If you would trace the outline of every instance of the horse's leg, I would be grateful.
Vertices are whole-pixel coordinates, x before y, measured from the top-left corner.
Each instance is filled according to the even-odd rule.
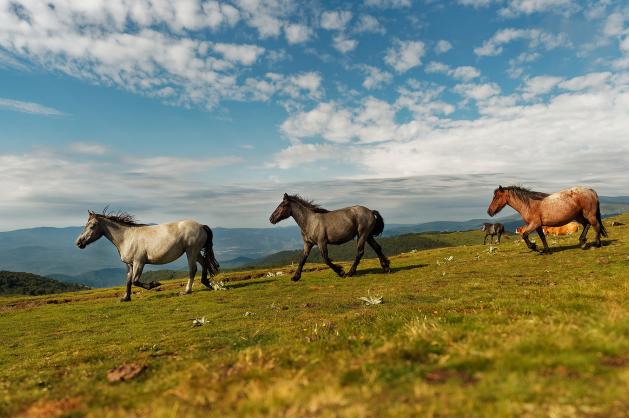
[[[302,257],[296,270],[292,278],[290,279],[293,281],[298,281],[300,280],[303,267],[305,264],[308,257],[313,246],[314,245],[308,242],[304,242],[304,249]]]
[[[197,272],[197,252],[187,252],[187,256],[189,268],[189,279],[186,286],[184,293],[189,295],[192,291],[193,283],[195,276]]]
[[[323,241],[319,243],[318,244],[321,255],[324,261],[335,273],[341,277],[344,277],[345,274],[341,266],[334,264],[331,260],[328,255],[327,242]]]
[[[497,243],[500,244],[501,238],[502,233],[499,232],[497,235]]]
[[[592,213],[585,217],[589,223],[588,226],[590,225],[594,228],[595,232],[596,230],[595,245],[600,248],[602,244],[601,243],[601,226],[596,216],[596,213]]]
[[[583,227],[583,229],[579,237],[579,242],[582,249],[586,249],[587,247],[587,235],[590,226],[588,221],[581,213],[576,219],[576,221],[580,223]]]
[[[390,262],[384,254],[381,247],[377,242],[373,236],[370,236],[367,240],[367,242],[372,248],[376,253],[380,261],[381,266],[385,273],[389,273],[391,271],[389,266]]]
[[[488,234],[486,234],[484,238],[484,245],[486,245],[486,241]]]
[[[133,279],[132,272],[132,265],[128,264],[127,265],[127,275],[126,290],[125,295],[119,300],[122,302],[126,302],[131,301],[131,297],[132,277]]]
[[[548,254],[550,253],[550,249],[547,243],[547,241],[542,227],[538,227],[536,230],[543,244],[544,248],[545,249],[541,252]]]
[[[366,242],[365,235],[364,233],[363,235],[359,236],[357,240],[357,251],[354,262],[353,263],[350,269],[347,274],[348,278],[349,277],[353,276],[356,272],[357,267],[360,261],[364,254],[364,247]]]
[[[208,274],[208,266],[206,260],[200,252],[197,257],[197,261],[202,267],[201,283],[208,288],[212,290],[213,290],[211,283],[207,278]]]
[[[161,286],[161,283],[154,281],[147,283],[141,282],[140,279],[143,270],[144,264],[142,263],[134,263],[134,268],[132,276],[133,280],[133,285],[144,289],[149,290],[156,287]]]
[[[522,232],[522,237],[525,242],[527,246],[530,250],[536,251],[537,247],[536,244],[530,242],[529,238],[529,234],[536,230],[539,226],[540,225],[532,224],[528,224],[523,233]]]

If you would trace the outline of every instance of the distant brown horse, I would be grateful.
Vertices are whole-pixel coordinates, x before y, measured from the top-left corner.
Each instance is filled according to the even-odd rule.
[[[304,250],[302,258],[292,278],[293,281],[299,281],[305,263],[313,246],[318,245],[322,257],[325,263],[341,277],[354,275],[364,252],[365,243],[369,244],[378,256],[382,269],[386,272],[390,272],[389,261],[374,237],[380,235],[384,228],[384,221],[380,213],[362,206],[354,206],[330,211],[296,195],[284,194],[283,199],[270,217],[270,223],[275,224],[291,216],[300,227],[304,245]],[[327,244],[342,244],[351,240],[357,237],[357,253],[354,261],[349,271],[345,274],[341,266],[333,263],[328,256]]]
[[[577,232],[579,228],[579,223],[574,221],[565,225],[556,227],[547,226],[543,226],[543,230],[546,235],[560,236],[571,235]]]
[[[494,192],[493,198],[488,208],[487,212],[490,216],[494,216],[507,205],[518,211],[527,225],[522,236],[528,247],[532,250],[536,250],[536,245],[528,239],[530,233],[536,230],[544,246],[543,252],[548,253],[550,252],[542,226],[562,226],[574,220],[581,223],[584,227],[579,239],[582,248],[587,248],[586,237],[590,225],[596,230],[596,246],[601,247],[600,235],[607,237],[607,233],[601,219],[600,204],[597,193],[591,189],[583,187],[576,187],[549,194],[531,191],[525,188],[514,186],[505,187],[499,186]]]

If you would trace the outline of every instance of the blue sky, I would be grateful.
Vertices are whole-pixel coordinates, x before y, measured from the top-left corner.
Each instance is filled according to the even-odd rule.
[[[284,191],[302,193],[330,207],[362,203],[382,210],[391,223],[480,217],[496,183],[520,183],[548,191],[577,184],[593,185],[602,194],[629,194],[625,172],[629,162],[629,6],[620,1],[526,0],[464,0],[452,1],[370,0],[347,2],[298,2],[290,0],[177,1],[68,1],[0,0],[0,213],[0,230],[41,225],[72,225],[82,223],[86,210],[108,205],[136,211],[145,221],[160,222],[189,216],[220,226],[266,226],[268,215]]]

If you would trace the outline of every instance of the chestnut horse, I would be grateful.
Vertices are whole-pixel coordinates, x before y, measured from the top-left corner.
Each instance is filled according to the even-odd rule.
[[[586,236],[590,226],[596,230],[596,237],[595,246],[601,247],[600,235],[607,237],[607,233],[601,219],[600,204],[597,193],[592,189],[581,187],[575,187],[550,194],[532,191],[522,187],[514,186],[505,187],[499,186],[494,192],[493,198],[487,210],[488,216],[494,216],[507,205],[518,211],[527,225],[522,235],[529,249],[536,250],[536,245],[530,242],[528,235],[536,230],[544,246],[544,253],[550,252],[542,226],[562,226],[574,220],[581,223],[584,227],[579,239],[582,249],[587,248]]]

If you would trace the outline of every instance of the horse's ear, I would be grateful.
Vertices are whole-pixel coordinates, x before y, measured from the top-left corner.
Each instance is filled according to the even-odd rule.
[[[499,190],[502,191],[503,189],[503,188],[500,184],[499,186]]]
[[[288,199],[288,194],[286,193],[284,193],[283,199],[286,200]]]
[[[90,217],[95,215],[95,212],[91,210],[88,210],[88,214]]]

